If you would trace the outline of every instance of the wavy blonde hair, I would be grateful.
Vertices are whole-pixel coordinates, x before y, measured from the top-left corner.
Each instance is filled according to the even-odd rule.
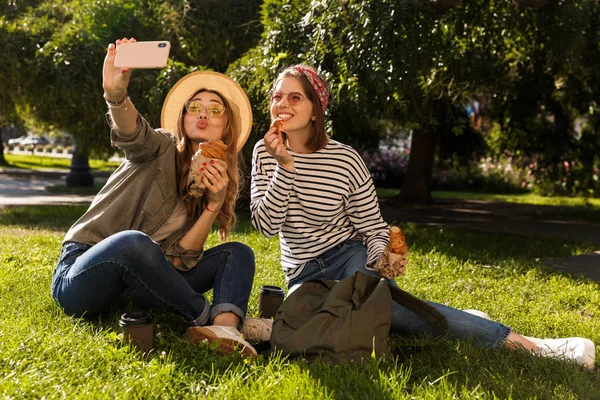
[[[217,217],[219,239],[225,242],[236,222],[235,205],[239,195],[240,172],[238,166],[238,152],[237,145],[239,134],[235,129],[235,117],[227,100],[217,91],[206,89],[198,89],[189,99],[202,92],[213,93],[220,97],[226,110],[225,113],[227,120],[221,140],[227,145],[227,160],[229,181],[224,202]],[[192,157],[194,153],[191,141],[185,131],[183,121],[186,111],[184,106],[179,115],[176,134],[178,151],[176,159],[178,182],[178,191],[183,200],[189,218],[197,218],[208,203],[208,195],[206,192],[202,197],[197,198],[190,194],[188,188],[188,176]]]

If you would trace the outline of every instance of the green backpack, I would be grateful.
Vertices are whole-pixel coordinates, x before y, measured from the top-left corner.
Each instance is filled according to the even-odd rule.
[[[448,325],[445,317],[430,305],[410,294],[396,287],[389,285],[386,281],[362,272],[357,273],[340,281],[326,280],[313,280],[305,282],[285,299],[275,316],[270,342],[272,352],[281,352],[285,355],[300,356],[310,359],[318,356],[335,362],[356,361],[371,358],[374,352],[377,359],[387,352],[392,310],[392,299],[422,317],[433,326],[438,334],[442,335],[448,333]]]

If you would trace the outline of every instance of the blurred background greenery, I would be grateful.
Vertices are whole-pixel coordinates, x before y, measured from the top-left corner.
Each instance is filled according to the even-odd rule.
[[[207,0],[203,2],[143,0],[11,0],[0,5],[0,41],[3,45],[3,72],[0,76],[0,126],[52,137],[70,133],[80,154],[107,159],[115,153],[109,143],[101,81],[101,68],[107,44],[121,37],[134,37],[138,40],[169,40],[173,47],[167,68],[135,71],[129,93],[138,110],[157,128],[162,102],[170,87],[182,76],[194,70],[210,69],[229,74],[245,88],[253,106],[255,124],[244,151],[248,165],[252,147],[268,128],[268,90],[277,73],[287,65],[303,62],[313,65],[329,79],[332,97],[328,126],[333,138],[360,149],[379,187],[401,188],[397,200],[406,203],[431,203],[431,189],[466,190],[500,193],[534,192],[542,195],[600,196],[600,124],[598,99],[600,95],[600,3],[595,0],[376,0],[370,1],[340,0]],[[2,150],[4,154],[9,134],[4,133]]]

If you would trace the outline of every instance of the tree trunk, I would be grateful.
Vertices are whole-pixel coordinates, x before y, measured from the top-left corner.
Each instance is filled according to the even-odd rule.
[[[433,171],[437,141],[437,131],[438,121],[441,121],[447,109],[446,103],[442,100],[436,100],[433,104],[433,111],[434,121],[431,123],[424,123],[417,129],[412,132],[413,137],[410,152],[410,156],[405,179],[400,193],[395,199],[401,204],[419,204],[426,205],[434,203],[431,196],[431,184],[433,177]]]
[[[8,162],[6,160],[4,156],[4,151],[5,147],[3,143],[0,142],[0,162],[0,166],[8,166]]]
[[[421,128],[413,130],[412,139],[411,152],[406,175],[405,180],[400,193],[397,197],[398,201],[403,204],[429,204],[433,203],[431,195],[430,186],[432,178],[436,140],[434,127],[430,125],[426,125]]]

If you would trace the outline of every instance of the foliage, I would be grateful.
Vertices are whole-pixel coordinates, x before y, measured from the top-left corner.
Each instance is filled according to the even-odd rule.
[[[197,6],[187,2],[146,0],[97,1],[93,0],[60,0],[54,1],[33,2],[32,6],[11,12],[11,20],[2,20],[0,38],[15,44],[8,53],[10,72],[6,79],[12,84],[0,87],[0,100],[6,98],[11,100],[0,110],[0,114],[12,118],[18,114],[32,124],[39,123],[37,130],[67,132],[74,134],[78,152],[105,157],[113,153],[107,135],[107,126],[105,120],[106,106],[102,97],[101,68],[107,44],[118,38],[134,36],[137,40],[154,40],[165,37],[173,42],[172,55],[168,67],[161,71],[135,71],[128,91],[139,110],[155,126],[159,126],[162,101],[170,88],[180,77],[193,70],[207,68],[222,70],[251,45],[257,36],[257,28],[251,22],[257,12],[257,2],[209,1]],[[19,70],[18,65],[29,66]],[[12,104],[17,111],[11,113]]]
[[[521,163],[532,166],[532,174],[535,178],[534,189],[545,194],[574,194],[592,196],[599,196],[598,171],[600,163],[597,155],[600,151],[600,127],[598,97],[600,89],[600,72],[596,65],[600,55],[600,4],[596,1],[577,0],[568,2],[562,1],[545,8],[544,12],[522,11],[523,18],[514,20],[523,39],[521,51],[528,57],[522,58],[515,71],[498,89],[494,95],[497,99],[493,104],[493,118],[500,122],[501,132],[494,132],[490,142],[495,156],[504,152],[512,153],[522,159]]]
[[[406,171],[410,154],[409,149],[389,148],[384,147],[377,150],[368,150],[362,153],[361,155],[375,183],[376,187],[393,188],[398,188],[402,185]]]
[[[493,159],[490,157],[485,157],[468,164],[462,164],[449,160],[445,163],[440,163],[434,172],[434,176],[432,188],[435,190],[440,190],[471,191],[485,193],[521,193],[528,192],[531,188],[530,175],[526,171],[515,166],[511,157],[505,157],[497,159]]]
[[[268,128],[267,93],[271,81],[282,67],[299,62],[311,63],[326,76],[331,84],[334,101],[329,113],[332,132],[337,139],[361,149],[374,148],[382,135],[378,123],[381,119],[391,121],[418,136],[428,129],[433,133],[431,140],[440,139],[440,160],[457,154],[447,149],[454,141],[445,139],[444,131],[456,132],[467,125],[460,122],[462,113],[451,104],[462,104],[471,94],[488,94],[495,107],[512,110],[502,118],[508,122],[520,110],[547,108],[552,105],[541,84],[554,84],[567,70],[572,81],[577,75],[582,86],[573,83],[571,87],[584,89],[588,94],[582,108],[587,110],[598,89],[593,85],[598,55],[598,3],[590,0],[559,1],[542,8],[518,8],[510,1],[465,0],[458,6],[440,14],[426,2],[384,0],[366,1],[298,0],[270,0],[264,2],[261,13],[264,31],[259,45],[228,69],[248,91],[255,109],[256,125],[252,135],[259,139]],[[548,130],[525,121],[529,128],[523,136],[523,144],[544,143],[544,141],[527,141],[527,137],[534,129],[538,138],[548,137]],[[507,144],[519,141],[517,128],[503,131],[503,139]],[[597,153],[595,145],[587,140],[578,151],[589,154]],[[414,157],[433,159],[434,144],[430,150],[413,152]],[[421,161],[420,169],[426,173],[429,161]],[[445,129],[443,122],[454,119],[455,125]],[[563,142],[553,140],[553,148],[561,149]],[[524,86],[519,83],[532,81],[535,85]],[[418,149],[423,145],[421,141],[413,141]],[[568,98],[577,99],[572,90]]]

